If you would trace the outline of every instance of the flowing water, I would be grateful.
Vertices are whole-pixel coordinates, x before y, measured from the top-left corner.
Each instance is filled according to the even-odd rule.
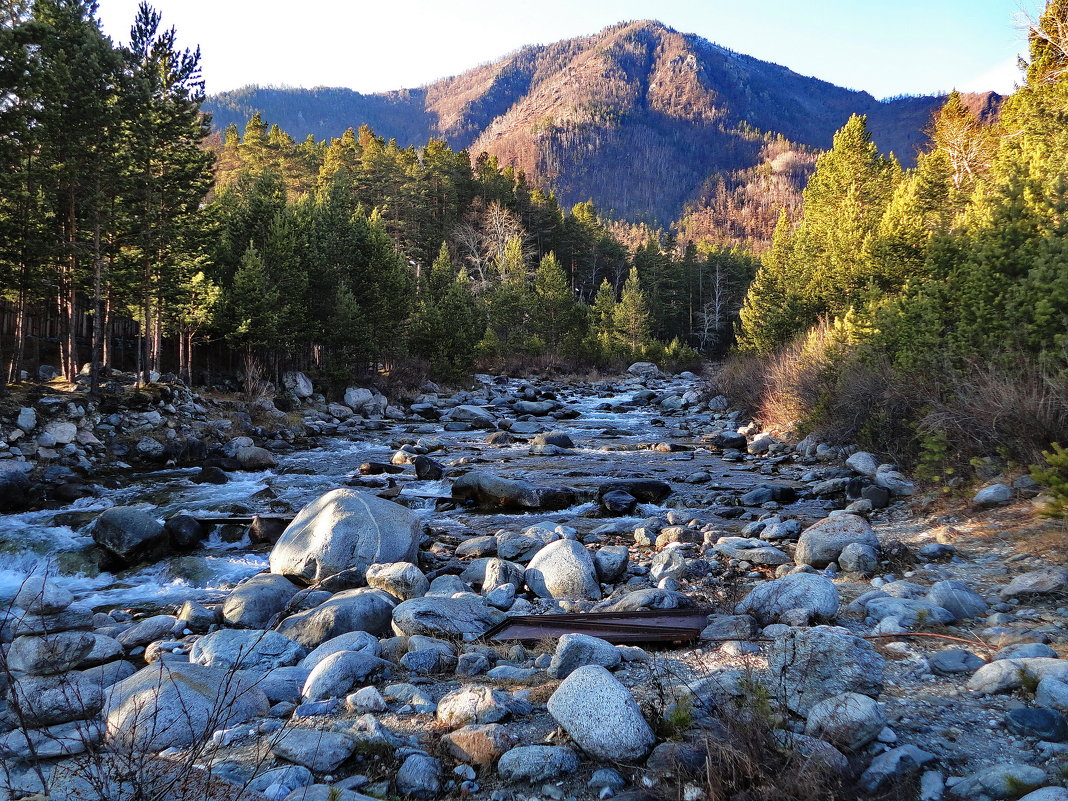
[[[279,509],[297,510],[314,498],[349,481],[364,461],[390,461],[397,437],[439,439],[445,450],[429,455],[447,464],[463,457],[479,468],[542,485],[558,485],[591,492],[606,478],[629,477],[657,478],[670,481],[678,492],[688,488],[678,480],[701,469],[714,475],[703,491],[745,488],[758,480],[744,465],[729,464],[702,447],[694,433],[709,430],[709,415],[663,417],[656,406],[623,407],[643,385],[629,381],[601,387],[599,392],[585,385],[557,389],[558,401],[580,415],[571,421],[537,420],[548,430],[566,430],[577,444],[573,456],[529,456],[526,442],[504,447],[484,445],[487,431],[445,432],[436,424],[397,422],[382,431],[364,432],[363,439],[326,438],[317,448],[280,456],[278,468],[262,472],[232,473],[226,485],[196,484],[191,480],[197,469],[174,469],[134,475],[119,489],[101,490],[98,497],[81,499],[63,508],[0,516],[0,600],[13,594],[28,572],[48,571],[79,600],[99,609],[173,604],[189,599],[216,601],[240,580],[268,568],[268,546],[223,541],[217,531],[193,553],[164,559],[153,565],[116,574],[96,571],[85,555],[92,541],[88,531],[95,514],[114,505],[143,505],[161,520],[180,512],[208,514],[238,510],[264,513]],[[588,517],[595,505],[587,501],[561,512],[487,515],[461,509],[436,512],[439,499],[449,497],[451,481],[417,481],[410,471],[395,477],[402,488],[401,499],[435,529],[451,533],[492,533],[501,528],[522,528],[545,519],[588,530],[607,521]],[[639,449],[639,445],[666,441],[696,446],[692,452],[668,453]],[[672,379],[655,384],[659,392],[682,392],[693,386],[692,380]],[[659,507],[643,505],[633,521],[664,511]],[[508,392],[523,382],[513,381],[496,389]],[[680,494],[671,503],[695,500]]]

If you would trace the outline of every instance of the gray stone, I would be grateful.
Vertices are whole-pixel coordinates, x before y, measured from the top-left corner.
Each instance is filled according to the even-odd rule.
[[[949,789],[952,796],[963,799],[978,799],[984,797],[1000,800],[1018,798],[1022,795],[1043,785],[1047,779],[1045,771],[1029,765],[1002,763],[967,776]]]
[[[269,709],[268,699],[252,678],[247,678],[239,673],[192,664],[158,662],[108,688],[105,712],[108,739],[120,747],[137,747],[158,750],[170,747],[184,747],[209,737],[214,730],[240,724],[252,718],[266,715]]]
[[[1062,567],[1050,566],[1016,576],[999,594],[1004,599],[1029,597],[1063,593],[1068,592],[1068,569]]]
[[[96,721],[74,721],[38,729],[17,729],[8,733],[0,738],[0,756],[13,758],[17,760],[32,753],[36,761],[78,755],[99,744],[103,736],[102,726]]]
[[[1048,658],[1024,658],[992,661],[979,669],[967,683],[967,688],[976,693],[991,694],[1019,689],[1023,684],[1024,677],[1031,677],[1039,682],[1051,678],[1068,683],[1068,660]]]
[[[163,554],[168,550],[169,542],[163,525],[148,513],[139,508],[128,506],[118,506],[105,510],[95,522],[91,531],[93,540],[118,560],[122,565],[131,565],[143,560],[150,560]]]
[[[285,577],[274,574],[266,573],[254,576],[236,587],[226,599],[222,607],[222,619],[230,626],[257,629],[262,629],[268,626],[276,614],[282,612],[300,588]]]
[[[901,496],[909,496],[915,493],[916,489],[915,484],[906,478],[901,472],[891,469],[887,470],[883,470],[881,466],[875,477],[875,481],[876,485],[889,491],[892,495]]]
[[[846,630],[838,627],[819,626],[807,629],[795,629],[775,639],[769,648],[768,663],[773,675],[777,676],[789,709],[806,716],[815,704],[842,693],[854,692],[875,697],[882,691],[885,661],[869,642],[853,635]]]
[[[858,543],[870,546],[875,549],[879,549],[879,541],[871,526],[864,518],[850,514],[839,514],[821,520],[804,530],[799,538],[794,559],[795,563],[799,565],[807,564],[819,568],[837,561],[843,549],[851,543]]]
[[[949,649],[932,654],[927,657],[928,666],[933,673],[947,675],[968,673],[972,674],[986,663],[979,657],[970,651],[959,649]]]
[[[920,628],[927,625],[936,625],[952,623],[956,618],[952,613],[925,600],[890,597],[871,598],[865,606],[868,622],[874,624],[889,618],[895,619],[900,626],[911,629]]]
[[[116,640],[126,648],[132,648],[146,645],[152,642],[169,636],[173,634],[177,621],[176,617],[169,615],[156,615],[141,620],[131,628],[125,630],[118,634]]]
[[[262,674],[277,667],[294,665],[305,656],[305,650],[296,642],[274,631],[221,629],[197,639],[190,651],[190,661],[195,664],[226,670],[248,670]]]
[[[379,641],[375,636],[365,631],[352,631],[340,635],[324,642],[309,653],[300,663],[300,667],[310,670],[331,654],[346,651],[358,651],[373,656],[379,656]]]
[[[563,634],[557,642],[557,646],[547,671],[549,676],[556,679],[563,679],[580,667],[588,665],[599,665],[606,668],[613,668],[621,663],[620,651],[613,645],[599,638],[577,633]]]
[[[359,651],[341,651],[325,656],[310,672],[302,689],[302,696],[305,700],[312,701],[344,697],[357,685],[366,684],[370,677],[377,674],[388,674],[392,666],[389,662]]]
[[[313,775],[306,767],[299,765],[289,765],[283,767],[275,768],[260,774],[248,782],[247,788],[250,792],[263,793],[273,785],[279,785],[291,789],[306,787],[314,783]]]
[[[271,743],[271,750],[273,754],[296,764],[302,765],[316,773],[331,773],[353,754],[357,745],[356,740],[348,735],[332,731],[293,728],[286,731],[277,739]]]
[[[657,582],[667,579],[678,581],[686,577],[688,570],[688,566],[686,558],[681,550],[673,547],[661,551],[654,556],[649,566],[649,574],[652,579]]]
[[[810,617],[826,620],[831,620],[837,615],[840,603],[837,589],[831,581],[823,576],[810,573],[796,573],[757,586],[736,607],[736,613],[751,615],[763,624],[776,622],[783,615],[791,610],[800,609],[807,611]]]
[[[1033,737],[1046,742],[1061,742],[1068,738],[1068,722],[1062,713],[1051,709],[1020,707],[1008,711],[1005,716],[1005,723],[1008,730],[1023,736]]]
[[[296,371],[283,373],[283,386],[298,398],[310,398],[314,393],[314,387],[312,382],[304,373]],[[288,785],[294,787],[298,785]]]
[[[1050,677],[1041,680],[1038,685],[1035,696],[1035,703],[1040,706],[1055,710],[1064,713],[1068,713],[1068,682]]]
[[[838,562],[841,569],[846,572],[869,576],[875,573],[879,567],[879,554],[877,549],[867,544],[855,542],[849,544],[844,547],[839,557]]]
[[[740,640],[747,640],[753,635],[754,619],[749,615],[709,615],[708,624],[701,633],[701,639],[708,640],[719,640],[729,638]]]
[[[13,606],[20,608],[32,614],[46,615],[59,613],[67,609],[74,601],[73,595],[67,590],[45,577],[31,575],[22,580],[17,593],[12,601]]]
[[[477,723],[495,723],[505,719],[511,714],[508,696],[501,692],[485,686],[467,685],[446,694],[438,703],[436,714],[437,720],[446,726],[457,727]]]
[[[96,666],[122,658],[125,652],[123,646],[114,638],[94,633],[88,633],[93,645],[77,665],[78,669]]]
[[[847,458],[845,462],[846,466],[858,473],[870,477],[874,477],[877,473],[879,465],[878,459],[871,453],[862,451],[858,451]]]
[[[937,582],[932,586],[927,596],[927,600],[936,606],[944,608],[951,612],[956,619],[965,619],[979,616],[985,614],[987,610],[987,604],[983,597],[971,589],[965,582],[947,580]]]
[[[820,738],[848,751],[856,751],[875,740],[887,723],[878,703],[868,696],[850,692],[831,697],[813,705],[807,716],[805,733]]]
[[[926,764],[936,759],[935,755],[910,744],[898,747],[880,754],[874,758],[862,775],[860,781],[861,786],[868,792],[874,792],[884,785],[889,779],[907,776],[916,773]]]
[[[436,797],[441,791],[442,764],[436,759],[424,754],[412,754],[405,759],[396,776],[396,785],[398,792],[405,796],[425,801]]]
[[[547,704],[549,713],[583,750],[596,758],[609,760],[630,761],[643,758],[655,743],[655,735],[640,711],[631,693],[602,666],[590,665],[577,669],[568,676],[553,693]]]
[[[285,666],[273,669],[262,676],[257,685],[265,694],[272,705],[281,702],[299,704],[302,698],[302,690],[310,672],[309,670],[299,666]],[[258,676],[258,673],[251,673],[252,677]]]
[[[544,598],[563,598],[600,599],[601,594],[593,559],[587,549],[580,543],[570,540],[556,540],[540,550],[531,561],[523,577],[527,585],[537,596]]]
[[[730,558],[747,561],[753,564],[774,566],[791,563],[793,560],[785,553],[776,547],[768,545],[766,541],[754,538],[732,537],[722,537],[715,543],[714,550]]]
[[[1013,492],[1011,488],[1004,484],[997,483],[980,489],[974,496],[972,501],[975,505],[986,508],[1008,504],[1012,500]]]
[[[1058,655],[1054,649],[1042,643],[1034,642],[1027,642],[1023,643],[1018,643],[1007,646],[997,651],[992,658],[993,660],[1044,657],[1056,658]]]
[[[41,636],[23,636],[15,638],[7,651],[7,667],[13,671],[34,675],[51,675],[65,672],[77,666],[92,649],[94,644],[93,636],[85,631],[69,631]]]
[[[505,479],[487,471],[475,470],[457,478],[453,483],[451,490],[452,497],[461,503],[472,501],[485,509],[514,510],[512,509],[555,510],[562,509],[572,505],[575,500],[574,491],[568,488],[556,487],[536,487],[528,482]]]
[[[368,588],[360,588],[337,593],[328,600],[313,608],[286,618],[279,623],[277,630],[307,648],[314,648],[342,634],[359,631],[381,634],[386,632],[396,603],[395,599],[384,591]]]
[[[247,446],[238,449],[234,456],[242,470],[255,472],[267,470],[277,466],[278,462],[274,454],[264,448],[256,446]]]
[[[9,690],[11,701],[15,702],[30,727],[41,727],[93,718],[102,708],[104,701],[102,687],[88,678],[76,672],[46,676],[20,676],[13,681]]]
[[[629,549],[623,545],[616,546],[605,546],[596,551],[593,556],[594,564],[598,579],[601,583],[612,584],[619,580],[626,571],[629,563]]]
[[[1068,788],[1051,786],[1036,790],[1019,799],[1019,801],[1068,801]]]
[[[368,567],[366,573],[367,584],[371,587],[382,590],[402,601],[424,596],[430,587],[430,582],[418,567],[410,562],[395,562],[386,564],[375,564]]]
[[[533,782],[550,781],[560,776],[573,774],[579,768],[579,761],[577,755],[571,748],[541,745],[515,747],[502,755],[498,761],[497,770],[501,778],[510,782]]]
[[[303,508],[282,534],[270,555],[271,572],[298,578],[303,582],[313,583],[345,571],[352,571],[356,577],[362,577],[371,563],[414,562],[417,556],[420,531],[418,516],[406,508],[368,493],[347,489],[337,489],[325,494]]]
[[[517,745],[518,739],[505,725],[491,723],[464,726],[442,737],[442,743],[449,755],[458,761],[483,767],[491,766],[504,753]]]
[[[432,597],[412,599],[401,603],[393,611],[393,627],[395,632],[402,635],[461,636],[467,635],[478,637],[505,619],[505,614],[487,605],[482,598],[474,595],[466,595],[452,598]]]
[[[33,408],[25,407],[21,407],[16,419],[16,426],[24,432],[29,433],[36,427],[37,421],[37,416],[36,412]]]

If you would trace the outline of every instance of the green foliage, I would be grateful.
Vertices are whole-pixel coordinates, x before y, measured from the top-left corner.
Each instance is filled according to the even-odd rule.
[[[1048,488],[1051,498],[1043,510],[1043,514],[1068,522],[1068,448],[1054,441],[1051,445],[1051,450],[1043,453],[1045,465],[1036,465],[1031,467],[1031,476],[1038,483]]]

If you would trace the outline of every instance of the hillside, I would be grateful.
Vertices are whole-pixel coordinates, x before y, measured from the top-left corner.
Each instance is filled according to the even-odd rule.
[[[247,88],[214,96],[205,105],[220,129],[233,122],[239,126],[256,110],[296,138],[338,136],[347,128],[365,124],[402,145],[421,145],[431,136],[445,139],[452,147],[495,153],[501,162],[521,167],[534,182],[555,189],[564,205],[592,198],[599,208],[621,216],[665,222],[678,217],[686,204],[698,201],[710,178],[752,168],[764,162],[765,134],[776,134],[811,148],[828,148],[834,131],[853,113],[866,114],[879,147],[910,166],[924,138],[923,130],[942,97],[910,97],[881,102],[865,92],[852,91],[718,46],[698,36],[680,33],[657,22],[641,21],[615,25],[594,35],[524,48],[497,61],[417,89],[368,96],[345,89]],[[970,106],[995,112],[1001,98],[987,94],[968,97]]]

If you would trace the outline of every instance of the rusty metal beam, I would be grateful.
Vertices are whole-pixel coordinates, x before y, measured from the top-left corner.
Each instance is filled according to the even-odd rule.
[[[680,645],[696,641],[707,624],[707,617],[713,610],[701,609],[668,609],[643,611],[521,616],[512,617],[486,632],[483,639],[494,641],[517,641],[530,643],[549,638],[557,638],[568,633],[581,633],[600,638],[614,644],[667,644]]]

